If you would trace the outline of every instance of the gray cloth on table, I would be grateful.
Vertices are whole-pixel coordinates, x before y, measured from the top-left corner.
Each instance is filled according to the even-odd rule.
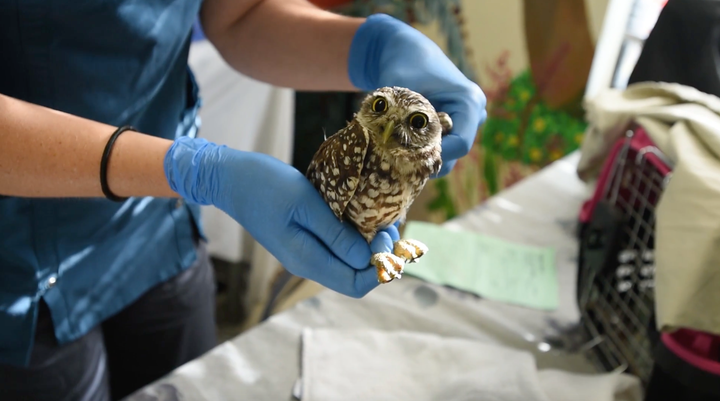
[[[580,206],[592,192],[575,176],[579,154],[575,153],[509,188],[474,210],[445,224],[453,228],[470,230],[529,245],[553,247],[556,251],[561,307],[556,311],[541,311],[495,302],[452,289],[423,282],[409,275],[388,285],[381,286],[362,299],[354,299],[329,291],[323,291],[315,297],[304,300],[285,312],[275,315],[262,324],[219,346],[199,359],[188,364],[140,391],[126,401],[161,401],[178,400],[211,401],[219,400],[292,401],[293,386],[301,375],[302,355],[302,331],[307,328],[319,329],[400,331],[425,333],[445,337],[459,338],[507,347],[531,353],[538,369],[549,387],[561,387],[569,372],[594,373],[593,367],[583,355],[565,351],[548,345],[565,330],[576,326],[579,316],[576,303],[577,240],[574,227]],[[577,374],[575,380],[585,380],[599,386],[603,382],[592,379],[599,377]],[[580,397],[570,395],[557,401],[586,400],[584,395]],[[597,393],[593,387],[585,385],[588,394]],[[343,371],[336,371],[335,375],[344,376]]]
[[[404,331],[321,329],[305,329],[303,333],[302,354],[302,378],[295,390],[303,401],[383,400],[444,401],[553,401],[580,400],[591,401],[642,400],[639,382],[636,378],[622,374],[583,375],[554,370],[539,370],[531,353],[475,340],[442,336],[434,334]]]

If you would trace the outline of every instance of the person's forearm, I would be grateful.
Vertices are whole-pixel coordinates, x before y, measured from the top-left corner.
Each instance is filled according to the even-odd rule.
[[[303,0],[261,0],[247,10],[251,1],[213,0],[204,2],[201,18],[205,34],[231,66],[243,74],[274,85],[294,88],[300,90],[357,90],[349,80],[347,63],[350,46],[355,32],[364,19],[347,17],[322,10]]]
[[[103,197],[100,182],[100,161],[107,141],[116,128],[111,126],[70,115],[0,95],[0,195],[26,197]],[[169,187],[164,173],[163,158],[172,141],[126,130],[116,141],[109,159],[108,170],[108,184],[111,191],[118,196],[142,196],[173,197],[177,196]]]

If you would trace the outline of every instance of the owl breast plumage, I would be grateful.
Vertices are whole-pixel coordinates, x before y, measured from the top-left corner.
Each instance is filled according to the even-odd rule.
[[[442,164],[440,143],[441,131],[444,124],[426,100],[415,93],[402,88],[383,88],[368,96],[360,111],[348,125],[324,141],[311,162],[306,175],[339,219],[351,222],[368,241],[372,240],[378,230],[405,219],[408,210],[433,174],[438,173]],[[416,121],[410,126],[412,118],[418,118],[421,112],[426,124]],[[382,112],[377,104],[380,98],[386,103]]]

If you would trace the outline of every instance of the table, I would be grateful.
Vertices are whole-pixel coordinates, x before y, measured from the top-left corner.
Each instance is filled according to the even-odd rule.
[[[146,387],[130,397],[130,401],[189,399],[194,400],[293,400],[292,389],[299,375],[301,330],[305,327],[374,328],[389,330],[410,330],[487,341],[533,352],[539,369],[554,368],[583,372],[594,372],[586,358],[553,347],[546,339],[560,335],[578,322],[580,316],[575,301],[577,245],[575,229],[579,207],[592,191],[575,176],[575,168],[580,154],[573,153],[503,192],[462,216],[447,222],[447,226],[475,231],[526,244],[554,247],[561,289],[561,308],[551,312],[527,309],[490,301],[456,290],[427,283],[406,275],[402,279],[380,287],[361,300],[352,299],[328,290],[268,319],[263,323],[231,340],[220,345],[200,358],[181,367],[168,376]]]

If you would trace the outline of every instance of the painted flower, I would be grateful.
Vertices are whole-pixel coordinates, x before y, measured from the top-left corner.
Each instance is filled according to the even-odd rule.
[[[531,148],[529,152],[529,156],[532,161],[536,163],[540,161],[541,160],[543,155],[542,151],[538,148]]]

